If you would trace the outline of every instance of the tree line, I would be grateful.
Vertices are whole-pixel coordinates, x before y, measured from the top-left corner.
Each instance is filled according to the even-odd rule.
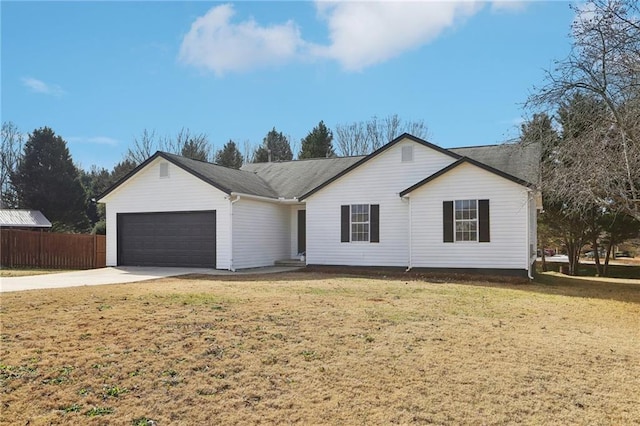
[[[640,6],[636,0],[592,0],[573,6],[576,17],[571,27],[572,49],[567,58],[557,61],[552,69],[547,71],[545,85],[535,89],[525,105],[535,112],[531,119],[522,125],[520,144],[538,143],[541,147],[539,186],[543,193],[544,210],[539,219],[539,239],[542,244],[551,244],[558,239],[566,249],[569,259],[569,274],[576,274],[583,245],[591,245],[598,273],[606,276],[610,256],[615,245],[640,235],[640,68]],[[599,257],[604,252],[604,263]]]
[[[239,145],[231,139],[220,149],[214,151],[206,133],[195,133],[185,127],[174,135],[158,136],[155,131],[143,130],[139,136],[135,137],[120,161],[111,170],[93,165],[87,170],[74,163],[65,140],[48,127],[40,127],[25,136],[13,122],[3,122],[2,127],[2,144],[0,148],[0,201],[3,208],[20,208],[40,210],[51,220],[54,231],[67,232],[90,232],[104,234],[106,230],[104,207],[95,201],[98,196],[129,173],[157,151],[161,151],[181,155],[195,160],[211,162],[227,167],[238,169],[246,162],[288,161],[295,158],[290,137],[273,128],[265,136],[259,146],[252,148],[249,143],[245,143],[245,154],[241,154]],[[405,125],[396,114],[379,121],[376,116],[365,122],[342,124],[336,126],[338,137],[334,148],[334,133],[321,120],[300,142],[300,148],[297,154],[297,159],[326,158],[341,155],[365,155],[380,147],[384,138],[392,139],[412,128],[420,131],[417,136],[426,137],[426,125],[420,121],[410,122]],[[357,134],[346,129],[367,128]]]

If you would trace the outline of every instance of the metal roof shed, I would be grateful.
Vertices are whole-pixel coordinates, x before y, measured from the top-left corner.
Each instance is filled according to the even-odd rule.
[[[36,210],[8,209],[0,209],[0,227],[5,228],[51,228],[52,224],[40,211]]]

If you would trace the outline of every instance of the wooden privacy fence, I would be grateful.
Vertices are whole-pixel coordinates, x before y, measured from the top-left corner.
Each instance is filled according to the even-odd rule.
[[[3,267],[32,267],[58,269],[85,269],[100,268],[106,266],[106,239],[104,235],[67,234],[34,231],[30,231],[11,229],[0,229],[0,262]]]

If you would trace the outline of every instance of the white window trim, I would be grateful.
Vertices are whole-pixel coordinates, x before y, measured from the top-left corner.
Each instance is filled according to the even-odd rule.
[[[467,199],[463,200],[454,200],[453,213],[454,227],[453,231],[454,235],[454,242],[459,243],[477,243],[479,240],[479,220],[478,199]],[[466,201],[473,201],[475,205],[474,207],[475,213],[475,219],[457,219],[456,211],[458,211],[457,204],[459,202],[463,202]],[[457,224],[460,223],[466,223],[475,223],[475,239],[458,239]]]
[[[350,237],[350,243],[369,243],[371,236],[371,204],[351,204],[350,207],[349,225]],[[368,220],[363,222],[353,222],[353,210],[354,206],[367,206],[367,216]],[[367,224],[366,240],[354,240],[354,235],[353,226],[354,224],[358,225],[359,224]]]

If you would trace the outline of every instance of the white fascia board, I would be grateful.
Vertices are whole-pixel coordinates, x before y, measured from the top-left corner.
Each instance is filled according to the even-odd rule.
[[[301,204],[301,202],[297,200],[297,198],[290,199],[282,198],[274,198],[268,197],[249,194],[236,192],[231,192],[230,195],[232,197],[236,197],[248,199],[253,200],[268,202],[280,204]]]

